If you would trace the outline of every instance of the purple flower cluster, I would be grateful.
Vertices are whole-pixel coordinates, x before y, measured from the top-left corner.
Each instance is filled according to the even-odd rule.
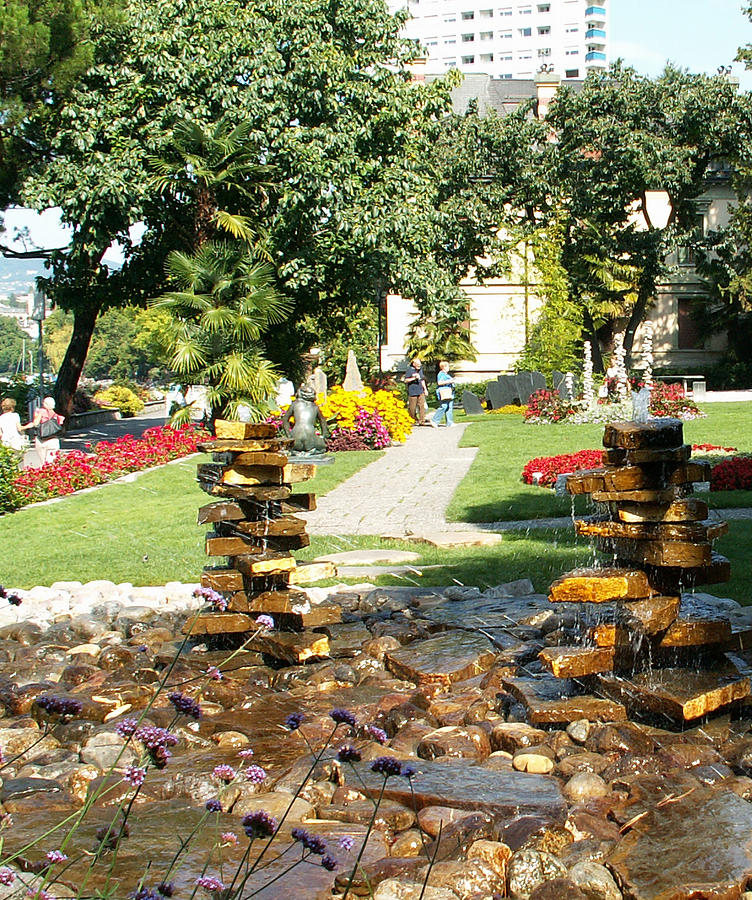
[[[14,872],[11,869],[4,867],[0,869],[0,884],[7,886],[9,886],[13,884],[15,880],[16,876]]]
[[[9,604],[16,606],[20,606],[22,602],[21,598],[17,594],[13,593],[9,593],[1,584],[0,586],[0,599],[6,599]]]
[[[174,882],[162,882],[157,886],[157,890],[159,894],[165,897],[172,897],[175,891]]]
[[[353,838],[345,835],[339,838],[338,844],[341,849],[346,852],[350,852],[354,849],[355,842]]]
[[[212,777],[216,778],[228,784],[234,780],[237,776],[237,772],[232,766],[225,764],[219,764],[212,770]]]
[[[382,729],[376,726],[368,725],[364,729],[364,733],[375,741],[383,745],[387,742],[388,738],[387,733]]]
[[[213,589],[204,587],[198,587],[193,592],[193,597],[204,600],[214,606],[218,611],[223,612],[227,610],[228,604],[227,599],[220,593]]]
[[[391,445],[391,436],[387,427],[378,412],[359,409],[355,417],[355,425],[352,430],[368,445],[374,449],[382,449]]]
[[[213,798],[206,801],[205,807],[208,812],[212,812],[217,813],[222,812],[222,806],[220,800]]]
[[[160,900],[160,894],[155,890],[143,886],[128,895],[129,900]]]
[[[237,752],[238,756],[243,759],[249,759],[253,757],[254,753],[253,749],[249,748],[245,748]]]
[[[195,880],[195,885],[209,892],[217,892],[225,890],[225,886],[223,882],[214,876],[201,876]]]
[[[257,765],[251,765],[245,770],[244,774],[247,780],[254,784],[261,784],[267,777],[264,769]]]
[[[342,762],[355,762],[361,760],[361,753],[355,746],[348,744],[339,748],[337,756],[338,760]]]
[[[221,671],[218,667],[214,666],[209,666],[206,671],[206,675],[213,680],[217,681],[221,681],[223,679],[223,675]]]
[[[178,713],[188,716],[197,720],[200,719],[202,714],[200,706],[196,700],[181,692],[175,691],[168,694],[168,699],[172,704]]]
[[[375,759],[371,766],[371,771],[382,774],[386,777],[399,776],[403,774],[402,764],[396,758],[388,756],[383,756]]]
[[[327,847],[326,841],[318,835],[313,834],[302,828],[298,827],[292,829],[291,834],[293,840],[298,841],[302,844],[305,849],[314,854],[323,856],[326,851]]]
[[[288,715],[285,720],[285,727],[291,731],[297,730],[301,725],[304,720],[304,715],[300,712],[295,712]]]
[[[338,724],[346,724],[354,728],[357,724],[356,716],[350,710],[339,708],[334,708],[329,714],[331,719]]]
[[[266,614],[262,614],[257,617],[255,621],[257,626],[262,629],[266,630],[270,630],[274,628],[274,621],[272,617]]]
[[[83,706],[82,702],[74,699],[52,695],[41,695],[36,698],[36,705],[43,710],[50,716],[56,716],[62,720],[68,719],[80,714],[83,710]]]
[[[260,810],[245,816],[242,820],[242,825],[247,836],[251,838],[262,837],[271,837],[275,832],[277,828],[277,820],[264,811]]]
[[[51,850],[46,853],[46,858],[51,864],[55,864],[63,862],[67,860],[68,856],[60,850]]]
[[[123,777],[123,780],[132,786],[138,788],[144,783],[146,775],[146,769],[135,766],[128,766],[125,770]]]
[[[171,754],[168,748],[177,744],[178,740],[177,736],[166,730],[157,726],[149,725],[138,725],[134,719],[125,719],[116,726],[116,732],[125,739],[132,737],[142,743],[155,767],[161,769],[165,767]]]

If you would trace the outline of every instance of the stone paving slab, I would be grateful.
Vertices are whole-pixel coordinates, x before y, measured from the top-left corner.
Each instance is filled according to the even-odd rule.
[[[386,565],[394,563],[410,563],[419,559],[420,555],[414,552],[397,550],[355,550],[324,554],[316,558],[313,562],[331,562],[338,566],[359,566]]]

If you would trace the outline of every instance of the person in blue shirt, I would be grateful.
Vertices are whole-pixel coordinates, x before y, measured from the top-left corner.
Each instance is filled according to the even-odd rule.
[[[446,418],[446,424],[449,428],[454,425],[453,411],[454,401],[454,379],[449,372],[449,362],[443,359],[439,364],[439,370],[437,376],[437,394],[439,402],[438,408],[429,421],[430,425],[435,428],[440,424],[442,419]]]

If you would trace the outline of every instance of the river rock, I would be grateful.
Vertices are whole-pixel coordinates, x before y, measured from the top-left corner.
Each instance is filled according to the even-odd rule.
[[[494,749],[514,753],[518,750],[535,746],[543,743],[548,733],[524,723],[518,722],[502,722],[494,726],[491,741]]]
[[[387,879],[378,886],[373,895],[374,900],[457,900],[457,894],[448,888],[427,886],[424,890],[422,883],[405,882],[394,879]]]
[[[529,896],[529,900],[591,900],[577,885],[567,878],[555,878],[544,882],[533,889]]]
[[[518,771],[544,775],[549,773],[553,770],[555,763],[552,752],[542,744],[540,747],[517,751],[513,758],[513,767]]]
[[[416,822],[416,814],[406,807],[399,804],[382,801],[379,805],[378,812],[373,820],[373,827],[382,830],[388,829],[394,832],[399,832],[409,828]],[[326,818],[348,823],[368,825],[374,815],[374,806],[370,800],[357,800],[344,805],[331,804],[326,806],[324,810]]]
[[[419,829],[415,828],[410,828],[397,835],[390,848],[390,855],[397,857],[413,857],[417,856],[422,852],[424,840]]]
[[[399,677],[421,684],[438,684],[448,686],[453,683],[486,671],[493,665],[497,653],[487,637],[467,631],[451,631],[428,640],[413,644],[406,648],[385,653],[385,661],[387,668]]]
[[[434,838],[445,831],[448,824],[466,819],[470,815],[468,811],[445,806],[428,806],[418,811],[418,822],[422,831]]]
[[[535,888],[544,882],[557,878],[565,878],[567,874],[566,868],[552,855],[543,851],[531,850],[521,850],[513,854],[509,864],[509,886],[510,896],[516,900],[527,900]]]
[[[261,794],[254,794],[241,792],[232,808],[233,816],[244,816],[254,812],[262,810],[279,820],[289,807],[286,820],[287,824],[302,822],[315,817],[315,812],[311,804],[299,797],[293,801],[293,795],[286,792],[274,791]]]
[[[571,802],[579,802],[602,796],[609,793],[609,788],[603,778],[596,774],[591,772],[579,772],[571,777],[563,789],[564,796]]]
[[[81,749],[80,757],[82,762],[94,765],[102,772],[116,764],[121,768],[138,763],[138,754],[130,742],[126,747],[124,739],[112,731],[102,731],[91,735],[85,741]]]
[[[569,879],[580,888],[588,900],[622,900],[622,894],[608,869],[604,866],[594,862],[584,861],[575,864],[570,870]]]
[[[442,727],[426,734],[419,744],[417,750],[418,756],[424,759],[431,760],[440,757],[469,758],[479,760],[485,759],[491,752],[490,742],[487,735],[479,728]]]

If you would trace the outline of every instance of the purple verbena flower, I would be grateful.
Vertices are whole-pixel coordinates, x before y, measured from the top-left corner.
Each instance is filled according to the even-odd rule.
[[[227,845],[234,845],[238,843],[238,839],[237,835],[233,832],[224,832],[220,834],[220,838],[222,842]]]
[[[126,739],[134,734],[138,726],[138,724],[136,720],[132,718],[122,719],[115,727],[115,730],[118,735]]]
[[[396,758],[388,756],[383,756],[375,759],[371,766],[371,770],[377,773],[383,774],[387,778],[391,776],[399,776],[402,772],[402,767],[400,763]]]
[[[274,621],[272,617],[263,613],[256,618],[256,625],[265,630],[270,630],[274,628]]]
[[[197,720],[200,719],[202,714],[200,706],[196,700],[181,692],[174,691],[168,694],[168,699],[172,704],[178,713],[188,716]]]
[[[355,727],[357,723],[357,720],[354,714],[348,710],[340,708],[334,708],[329,714],[333,721],[338,724],[346,724],[351,727]]]
[[[215,607],[218,611],[225,612],[228,606],[228,600],[220,593],[212,588],[200,587],[194,590],[193,595],[196,599],[201,599]]]
[[[221,681],[223,678],[223,674],[219,668],[215,666],[209,666],[206,671],[206,675],[213,680],[217,681]]]
[[[413,766],[407,763],[402,769],[401,775],[409,780],[417,774],[417,769]]]
[[[7,886],[9,886],[13,884],[16,878],[16,874],[10,869],[6,867],[2,867],[4,868],[0,868],[0,884]]]
[[[168,897],[172,897],[174,893],[175,889],[173,882],[161,882],[157,887],[157,891],[161,896]]]
[[[46,853],[46,858],[51,864],[55,864],[63,862],[67,860],[68,856],[60,850],[51,850]]]
[[[329,871],[334,871],[337,866],[337,862],[335,858],[328,854],[323,856],[321,862],[321,866],[325,869]]]
[[[167,748],[178,743],[178,737],[163,728],[151,725],[140,725],[133,733],[133,737],[142,743],[155,767],[161,769],[165,767],[171,754]]]
[[[28,888],[26,892],[26,896],[32,898],[35,900],[55,900],[52,895],[47,891],[43,889],[32,888]]]
[[[251,765],[245,770],[244,774],[247,780],[254,784],[261,784],[267,777],[265,770],[261,767],[257,765]]]
[[[128,895],[129,900],[160,900],[159,893],[155,890],[143,886]]]
[[[338,760],[342,762],[353,762],[361,760],[361,755],[360,751],[352,745],[347,744],[339,748],[337,756]]]
[[[216,812],[214,813],[222,812],[222,806],[220,801],[214,797],[210,799],[205,802],[205,807],[208,812]]]
[[[247,836],[252,838],[259,837],[270,837],[276,832],[277,826],[277,820],[262,809],[245,816],[241,821]]]
[[[353,838],[345,835],[339,838],[338,845],[339,847],[346,852],[350,852],[354,848],[355,842]]]
[[[123,780],[132,786],[138,788],[143,784],[146,776],[146,770],[147,769],[135,766],[128,766],[125,770],[123,777]]]
[[[209,892],[214,892],[223,891],[225,888],[224,882],[213,876],[201,876],[195,880],[195,885]]]
[[[62,720],[73,717],[80,714],[83,709],[83,705],[81,701],[72,698],[62,697],[54,695],[41,695],[36,698],[36,705],[42,709],[50,716],[57,716]]]
[[[254,752],[252,748],[245,748],[238,751],[237,755],[244,760],[252,758],[254,756]]]
[[[295,841],[299,841],[306,849],[312,853],[319,855],[323,855],[326,851],[327,846],[325,840],[319,836],[315,835],[300,827],[297,827],[291,830],[291,835]]]
[[[288,730],[293,731],[298,729],[304,720],[304,715],[300,712],[295,712],[288,715],[285,720],[285,726]]]
[[[388,738],[387,733],[382,729],[376,726],[369,725],[365,727],[365,732],[374,740],[383,745],[387,742]]]
[[[225,764],[218,764],[212,771],[211,776],[228,784],[234,780],[237,776],[237,772],[232,766]]]

